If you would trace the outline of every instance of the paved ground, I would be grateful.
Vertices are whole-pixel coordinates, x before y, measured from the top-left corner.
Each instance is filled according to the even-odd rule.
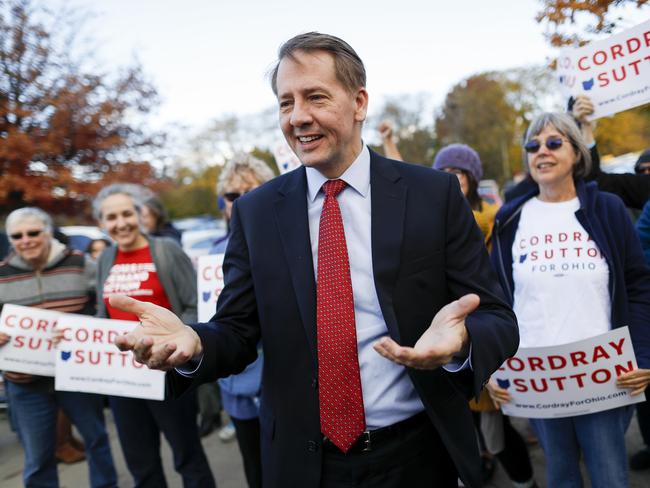
[[[220,441],[215,433],[202,440],[219,488],[246,488],[240,458],[236,442],[225,444]],[[21,475],[23,459],[22,450],[16,436],[9,429],[5,413],[0,410],[0,487],[5,488],[18,488],[22,486]],[[87,469],[86,462],[73,465],[59,465],[60,484],[62,488],[76,488],[87,486]],[[131,487],[131,480],[126,469],[110,414],[107,409],[108,419],[113,452],[119,476],[120,487]],[[545,488],[544,465],[543,454],[538,445],[531,445],[530,450],[539,486]],[[180,478],[172,469],[170,449],[163,443],[163,459],[170,488],[182,486]],[[640,448],[641,441],[635,418],[627,435],[628,452],[634,452]],[[643,472],[631,472],[631,488],[645,488],[650,486],[650,470]],[[494,477],[486,488],[507,488],[511,486],[502,469],[498,466]],[[526,430],[526,422],[515,419],[515,426],[521,430]]]

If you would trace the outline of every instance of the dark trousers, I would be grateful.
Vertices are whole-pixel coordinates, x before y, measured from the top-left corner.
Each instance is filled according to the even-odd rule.
[[[647,400],[644,402],[636,404],[637,418],[642,438],[646,448],[650,448],[650,400]],[[650,398],[650,386],[646,390],[646,398]]]
[[[457,470],[432,424],[428,421],[417,428],[402,433],[377,445],[369,452],[355,452],[346,454],[332,449],[324,449],[321,482],[321,488],[432,488],[457,488]]]
[[[157,401],[117,397],[110,397],[110,403],[123,453],[129,470],[134,479],[134,486],[138,488],[163,488],[167,486],[160,456],[160,432],[164,435],[171,447],[175,470],[182,476],[184,488],[214,488],[216,485],[200,441],[196,419],[197,415],[196,395],[186,395],[176,400]]]
[[[238,442],[240,453],[241,453],[246,477],[249,488],[262,488],[262,482],[261,458],[260,449],[260,426],[258,418],[243,420],[230,417],[234,425]]]

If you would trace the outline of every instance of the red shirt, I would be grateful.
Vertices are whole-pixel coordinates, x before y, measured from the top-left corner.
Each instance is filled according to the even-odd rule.
[[[111,295],[126,295],[141,301],[154,303],[170,310],[171,305],[159,279],[155,265],[152,259],[149,246],[133,251],[122,251],[118,249],[114,263],[104,284],[103,293],[103,299],[105,303],[108,315],[112,319],[137,321],[138,317],[134,314],[121,311],[110,306],[108,299]]]

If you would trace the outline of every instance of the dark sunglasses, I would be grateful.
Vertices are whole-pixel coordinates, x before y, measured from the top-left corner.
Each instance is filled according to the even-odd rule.
[[[31,238],[34,238],[40,235],[43,231],[44,230],[29,230],[31,231],[27,231],[24,233],[16,233],[10,234],[10,238],[13,240],[19,240],[23,238],[25,234],[26,235]]]
[[[249,192],[247,191],[243,193],[237,192],[228,192],[223,194],[224,199],[228,200],[229,202],[233,202],[238,198],[242,196],[244,194]]]
[[[650,175],[650,166],[641,166],[636,170],[636,174]]]
[[[549,137],[544,143],[547,148],[552,151],[558,150],[563,144],[563,139],[559,137]],[[524,148],[527,153],[533,154],[538,152],[541,147],[540,141],[533,139],[524,144]]]

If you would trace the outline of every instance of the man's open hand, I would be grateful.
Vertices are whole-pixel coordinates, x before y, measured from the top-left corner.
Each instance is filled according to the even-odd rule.
[[[140,319],[140,325],[128,334],[116,337],[115,344],[122,351],[132,350],[137,361],[146,365],[151,369],[167,370],[185,363],[195,356],[202,353],[202,346],[198,334],[190,327],[182,323],[180,319],[170,310],[148,302],[142,302],[126,296],[116,295],[109,298],[111,306],[126,312],[134,313]]]
[[[465,323],[466,316],[477,308],[480,302],[479,296],[472,294],[468,294],[440,309],[429,327],[412,348],[400,346],[389,337],[382,338],[374,346],[375,350],[384,357],[404,366],[419,369],[434,369],[449,363],[456,356],[465,354],[469,344],[469,338]]]

